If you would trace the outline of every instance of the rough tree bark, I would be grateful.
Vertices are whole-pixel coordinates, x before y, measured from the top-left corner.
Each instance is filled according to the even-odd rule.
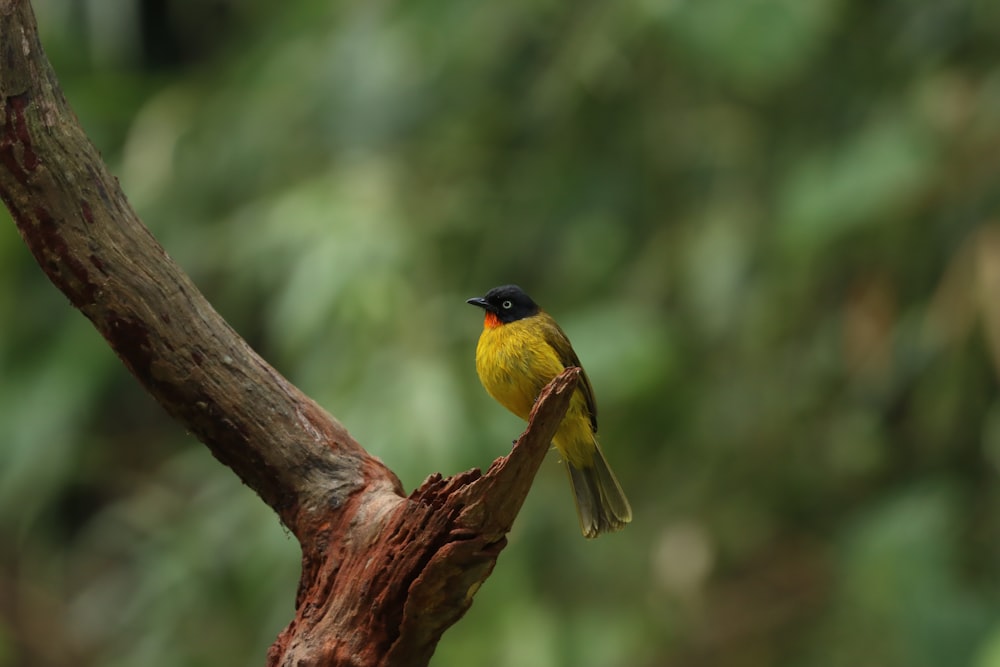
[[[475,469],[447,479],[433,474],[407,498],[396,476],[355,442],[341,424],[269,366],[224,321],[141,223],[75,117],[41,48],[34,16],[28,0],[0,0],[0,194],[25,242],[46,275],[94,325],[133,374],[159,403],[275,510],[302,546],[302,570],[294,618],[269,650],[268,665],[426,665],[443,631],[463,616],[480,584],[488,577],[576,385],[579,369],[568,369],[541,394],[528,427],[508,456],[496,460],[484,475]]]

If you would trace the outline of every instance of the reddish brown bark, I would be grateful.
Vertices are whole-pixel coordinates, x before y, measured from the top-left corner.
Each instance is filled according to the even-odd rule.
[[[295,616],[268,653],[270,665],[422,665],[428,661],[441,634],[467,610],[478,587],[487,578],[575,388],[579,370],[568,369],[542,393],[528,427],[508,457],[498,459],[484,475],[474,470],[445,479],[435,474],[406,499],[396,476],[355,442],[342,425],[260,358],[223,320],[139,220],[78,123],[41,48],[33,14],[27,0],[0,0],[0,194],[25,242],[46,275],[95,326],[133,374],[161,405],[275,510],[302,545],[302,569]]]

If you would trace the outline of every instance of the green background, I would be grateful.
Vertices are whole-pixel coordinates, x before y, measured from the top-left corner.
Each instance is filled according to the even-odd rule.
[[[536,667],[757,666],[1000,667],[1000,4],[992,0],[738,0],[289,2],[36,1],[43,41],[72,105],[145,222],[229,322],[287,377],[328,408],[412,490],[428,475],[488,466],[523,429],[479,385],[472,362],[482,314],[463,302],[497,284],[517,281],[562,323],[592,379],[600,408],[602,443],[633,503],[635,522],[623,533],[588,542],[580,536],[565,477],[554,453],[546,460],[494,572],[465,618],[443,636],[432,666]],[[3,212],[0,241],[0,666],[257,665],[292,613],[299,563],[297,545],[262,502],[146,396],[84,318],[44,279]]]

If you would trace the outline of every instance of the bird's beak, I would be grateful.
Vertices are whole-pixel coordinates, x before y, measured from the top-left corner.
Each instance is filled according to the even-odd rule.
[[[466,303],[477,306],[486,310],[490,310],[491,308],[490,304],[484,298],[480,297],[475,297],[467,300]]]

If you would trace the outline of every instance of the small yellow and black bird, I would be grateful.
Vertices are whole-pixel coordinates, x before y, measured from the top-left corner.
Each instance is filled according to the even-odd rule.
[[[552,317],[547,314],[517,285],[504,285],[491,290],[484,296],[470,299],[466,302],[485,309],[484,327],[476,349],[476,366],[481,382],[492,397],[518,417],[527,420],[535,401],[545,386],[567,367],[582,367],[567,337]],[[567,413],[553,440],[567,467],[583,534],[589,538],[620,529],[632,520],[631,508],[597,441],[597,410],[592,388],[586,373],[581,371],[581,381],[573,396]]]

